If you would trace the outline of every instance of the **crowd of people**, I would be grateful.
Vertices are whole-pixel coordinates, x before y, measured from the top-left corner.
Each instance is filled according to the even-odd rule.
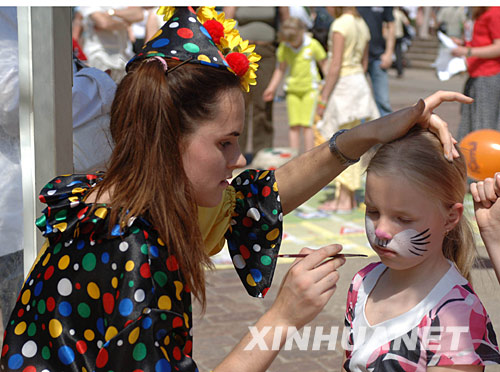
[[[472,231],[464,215],[464,197],[469,190],[473,197],[476,223],[500,284],[500,174],[468,185],[465,159],[445,121],[433,112],[444,102],[460,102],[462,109],[458,138],[480,128],[500,129],[500,7],[470,8],[470,24],[465,17],[461,34],[456,34],[451,18],[439,13],[436,25],[456,39],[453,55],[467,57],[469,77],[464,94],[441,91],[393,113],[389,98],[388,70],[392,65],[413,17],[391,7],[326,7],[331,20],[325,42],[315,40],[313,30],[320,9],[300,7],[77,7],[73,19],[74,83],[73,90],[74,174],[54,177],[41,191],[40,201],[48,206],[36,223],[46,240],[15,301],[1,297],[5,336],[0,358],[0,371],[198,371],[192,356],[193,334],[192,298],[206,306],[205,270],[213,267],[210,257],[227,245],[236,270],[249,296],[264,297],[270,288],[283,235],[283,218],[329,184],[335,185],[336,193],[321,209],[347,214],[357,207],[355,191],[364,188],[366,239],[381,261],[362,268],[354,277],[347,295],[346,322],[349,346],[342,367],[345,371],[428,370],[480,371],[487,365],[500,364],[500,351],[488,313],[472,288],[471,268],[477,255]],[[257,329],[285,327],[302,328],[320,313],[335,291],[340,268],[345,262],[340,245],[334,243],[318,249],[303,248],[283,280],[278,295],[266,313],[254,321]],[[15,8],[0,11],[0,39],[12,54],[4,53],[0,60],[3,86],[1,138],[4,144],[16,142],[17,74]],[[281,88],[286,95],[291,146],[298,150],[302,135],[306,151],[275,170],[245,168],[259,150],[273,146],[272,105]],[[265,371],[286,342],[286,331],[278,341],[272,332],[263,336],[266,342],[278,343],[279,348],[244,350],[253,336],[249,331],[213,371]],[[20,165],[16,146],[0,153],[9,173],[9,192],[19,191]],[[467,328],[471,332],[445,334],[433,346],[426,343],[425,330],[432,325]],[[21,249],[16,246],[0,256],[0,267],[13,269]],[[401,340],[416,333],[417,349],[400,349]],[[20,286],[20,273],[11,271],[1,285]],[[395,60],[398,76],[403,76],[403,61]],[[389,329],[381,336],[377,325]]]

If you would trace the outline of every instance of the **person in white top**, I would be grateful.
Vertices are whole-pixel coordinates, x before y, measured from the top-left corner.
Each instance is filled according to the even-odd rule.
[[[80,7],[79,11],[83,16],[85,28],[83,50],[88,59],[88,63],[91,67],[95,67],[104,71],[110,70],[110,75],[117,84],[125,74],[125,66],[128,61],[133,55],[132,50],[132,46],[129,36],[128,29],[132,24],[143,20],[143,11],[141,7],[107,7],[94,6],[90,7]]]
[[[467,172],[463,155],[451,162],[442,156],[439,141],[433,134],[419,129],[410,131],[405,137],[380,147],[368,165],[365,197],[366,209],[365,224],[368,241],[381,260],[366,267],[356,274],[350,286],[347,301],[346,322],[349,332],[344,366],[345,371],[482,371],[485,365],[500,364],[500,355],[493,326],[485,309],[470,285],[470,272],[476,254],[472,231],[463,215],[463,202],[467,187]]]

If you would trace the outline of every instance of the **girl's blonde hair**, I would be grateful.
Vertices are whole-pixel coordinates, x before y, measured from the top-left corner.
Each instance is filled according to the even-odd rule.
[[[399,175],[404,177],[418,188],[441,204],[443,212],[456,203],[463,203],[467,188],[467,173],[465,161],[462,155],[451,163],[444,158],[442,146],[438,138],[429,131],[416,127],[409,132],[406,136],[382,146],[375,154],[367,168],[367,173],[373,172],[380,176],[385,175]],[[462,217],[457,225],[444,237],[443,246],[443,253],[446,258],[454,262],[460,272],[467,280],[471,281],[470,272],[477,253],[474,242],[473,232],[466,218]]]
[[[305,24],[299,19],[294,17],[290,17],[284,20],[278,33],[278,38],[280,42],[291,42],[295,40],[299,34],[304,33],[306,29]]]

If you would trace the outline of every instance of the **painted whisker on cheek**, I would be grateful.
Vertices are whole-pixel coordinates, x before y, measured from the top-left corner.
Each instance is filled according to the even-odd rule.
[[[416,235],[412,237],[411,238],[412,241],[421,241],[425,240],[432,235],[429,232],[429,234],[425,236],[425,235],[430,229],[428,227],[427,229]],[[422,236],[423,234],[424,236]]]
[[[427,249],[418,248],[414,246],[412,248],[418,251],[422,251],[423,252],[427,251]]]
[[[408,249],[410,253],[411,253],[418,256],[422,256],[422,254],[417,253],[413,251],[410,249]]]
[[[430,238],[431,234],[432,233],[428,233],[430,229],[428,227],[427,229],[416,235],[410,238],[410,242],[412,245],[413,251],[412,249],[408,249],[411,253],[418,256],[422,256],[423,255],[417,252],[425,252],[428,250],[426,249],[421,247],[417,247],[417,246],[421,246],[429,244],[431,242],[426,240]]]

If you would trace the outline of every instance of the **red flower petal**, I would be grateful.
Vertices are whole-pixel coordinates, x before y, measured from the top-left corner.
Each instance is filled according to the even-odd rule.
[[[235,73],[238,77],[244,76],[247,71],[249,67],[249,63],[248,59],[245,54],[236,52],[232,52],[234,53],[231,53],[226,56],[226,60],[230,67]]]
[[[224,29],[223,25],[219,22],[213,19],[205,22],[203,25],[206,29],[212,38],[212,40],[217,44],[221,43],[220,42],[220,38],[225,36],[224,35]]]

